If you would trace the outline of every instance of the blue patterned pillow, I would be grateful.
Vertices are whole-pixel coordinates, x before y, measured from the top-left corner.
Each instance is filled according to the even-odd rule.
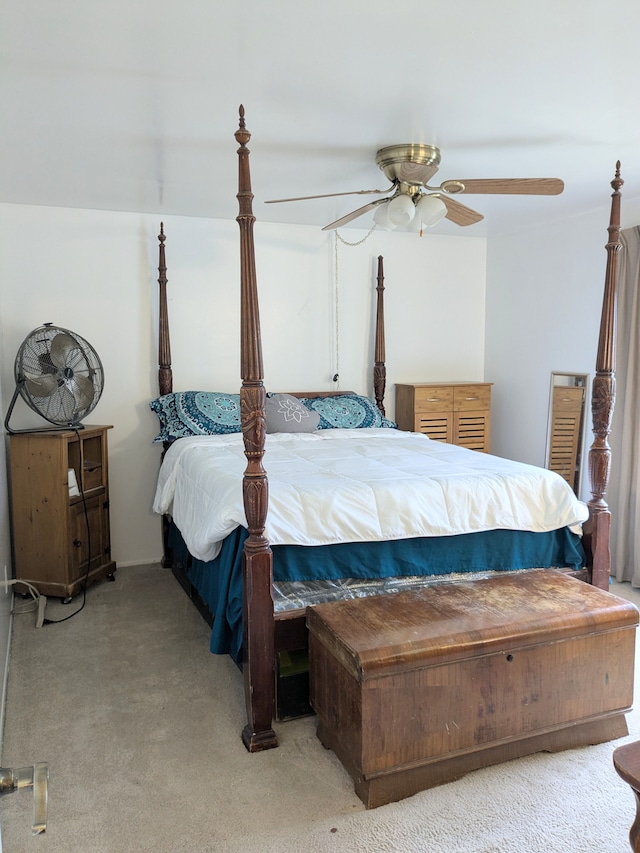
[[[319,429],[349,428],[348,429],[375,427],[380,428],[397,428],[397,424],[382,416],[375,402],[366,397],[353,394],[312,398],[299,398],[303,404],[320,415]]]
[[[169,442],[182,437],[197,435],[211,435],[241,432],[240,405],[240,395],[231,393],[187,391],[166,394],[150,402],[149,406],[156,414],[160,421],[160,432],[153,441],[158,442]]]

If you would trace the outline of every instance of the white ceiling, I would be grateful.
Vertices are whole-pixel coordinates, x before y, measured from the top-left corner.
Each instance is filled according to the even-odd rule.
[[[462,230],[443,220],[436,231],[482,236],[528,226],[541,217],[561,220],[608,203],[615,162],[620,158],[627,197],[640,194],[640,112],[637,101],[637,69],[640,5],[636,0],[460,0],[402,0],[396,5],[378,0],[49,0],[0,0],[1,116],[0,202],[225,218],[237,216],[236,128],[239,103],[244,103],[251,140],[254,209],[257,219],[322,226],[368,201],[360,196],[265,206],[265,199],[385,187],[388,183],[375,164],[375,150],[390,143],[421,142],[439,145],[443,156],[437,179],[489,177],[561,177],[567,186],[563,195],[554,198],[465,196],[464,202],[485,214],[484,222]],[[351,224],[369,227],[371,214]]]

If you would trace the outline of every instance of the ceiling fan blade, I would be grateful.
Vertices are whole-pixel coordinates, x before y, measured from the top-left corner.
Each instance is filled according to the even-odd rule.
[[[501,194],[544,195],[556,195],[562,193],[564,188],[564,182],[556,178],[531,178],[515,179],[505,178],[503,179],[479,179],[459,180],[460,184],[464,185],[464,189],[456,191],[468,194]]]
[[[29,394],[33,397],[42,398],[47,397],[54,393],[58,387],[58,381],[55,375],[49,374],[38,376],[30,376],[25,373],[25,386]]]
[[[323,227],[322,231],[334,230],[343,225],[359,217],[377,206],[385,200],[375,200],[357,209],[335,221]]]
[[[294,202],[298,201],[318,199],[360,194],[384,194],[391,191],[394,188],[392,184],[389,188],[382,190],[375,189],[351,191],[301,197],[288,198],[268,200],[264,202],[269,204],[274,203]]]
[[[67,360],[70,352],[78,347],[77,341],[72,337],[65,333],[59,333],[51,340],[50,351],[51,360],[56,367],[63,368],[67,365]]]
[[[446,206],[447,210],[445,217],[459,226],[466,226],[474,224],[481,221],[484,217],[477,212],[446,195],[439,196]]]

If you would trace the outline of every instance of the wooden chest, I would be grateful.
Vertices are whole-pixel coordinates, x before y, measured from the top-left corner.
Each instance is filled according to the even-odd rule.
[[[628,733],[624,714],[632,703],[635,639],[638,612],[633,604],[559,572],[536,570],[463,582],[441,583],[424,589],[320,605],[308,610],[311,704],[318,716],[318,735],[325,746],[334,750],[354,780],[356,792],[368,807],[376,807],[459,777],[474,769],[543,750],[554,751],[618,738]]]

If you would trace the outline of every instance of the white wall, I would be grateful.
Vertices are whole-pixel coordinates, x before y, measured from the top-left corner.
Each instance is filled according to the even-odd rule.
[[[545,465],[547,426],[551,371],[594,374],[607,259],[608,230],[611,192],[603,183],[603,207],[562,223],[541,224],[538,228],[490,240],[488,245],[485,371],[486,379],[495,382],[492,411],[492,452],[535,465]],[[623,229],[640,221],[640,199],[627,198],[623,191],[621,217]],[[581,498],[589,499],[587,468],[583,463]],[[589,413],[585,456],[592,442],[591,421]]]
[[[359,247],[348,247],[314,227],[255,223],[256,261],[263,335],[266,390],[331,389],[338,354],[341,388],[372,394],[373,337],[377,255],[384,255],[387,364],[387,415],[394,417],[394,382],[483,379],[486,241],[476,237],[375,233]],[[102,359],[106,378],[104,394],[88,422],[114,425],[109,435],[113,558],[122,566],[160,558],[160,522],[150,511],[161,447],[151,443],[158,425],[147,404],[157,393],[157,281],[159,216],[0,204],[2,288],[0,292],[2,409],[5,413],[14,387],[13,364],[18,346],[33,328],[48,321],[79,333],[93,345]],[[237,222],[165,217],[174,389],[238,390],[240,383],[239,350],[239,239]],[[19,400],[11,426],[38,426],[44,423]],[[346,234],[353,243],[367,234],[351,228]],[[335,341],[337,285],[339,344]]]

